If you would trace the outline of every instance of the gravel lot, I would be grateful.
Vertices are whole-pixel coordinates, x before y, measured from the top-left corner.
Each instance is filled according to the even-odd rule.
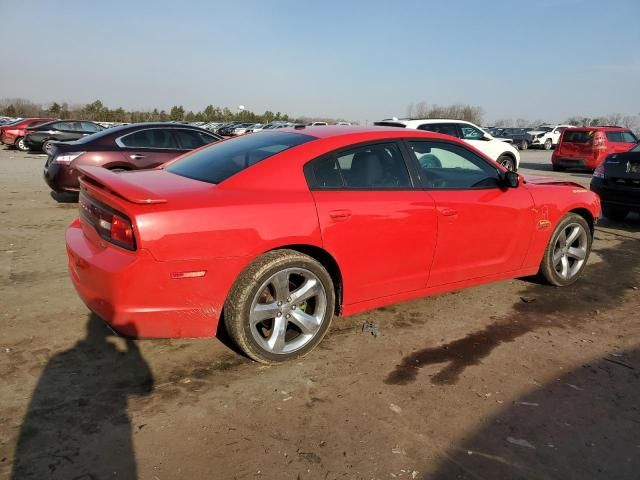
[[[640,470],[640,218],[636,215],[623,224],[601,221],[586,276],[570,289],[555,289],[527,280],[507,281],[389,307],[333,322],[332,330],[317,350],[301,361],[278,367],[262,367],[239,356],[224,339],[126,341],[113,336],[81,303],[67,278],[63,231],[76,214],[77,204],[54,201],[40,175],[46,157],[0,148],[0,313],[2,320],[0,348],[0,478],[151,479],[453,479],[541,479],[638,478]],[[588,186],[589,173],[553,173],[550,168],[550,151],[523,151],[521,173],[569,178]],[[363,322],[375,322],[379,336],[362,332]]]

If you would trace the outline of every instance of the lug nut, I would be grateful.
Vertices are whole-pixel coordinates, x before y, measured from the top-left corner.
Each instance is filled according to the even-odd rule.
[[[278,301],[277,304],[279,306],[281,306],[283,302],[282,301]]]
[[[292,308],[292,310],[295,310],[296,309],[296,305],[293,305]]]
[[[291,302],[291,297],[288,297],[287,300],[287,302]]]
[[[289,315],[288,313],[285,318],[287,318],[287,319],[291,317],[290,313]]]
[[[277,312],[277,317],[281,317],[282,316],[282,312]]]

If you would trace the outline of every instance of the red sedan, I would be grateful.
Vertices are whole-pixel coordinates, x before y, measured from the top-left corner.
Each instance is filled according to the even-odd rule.
[[[31,128],[51,121],[56,119],[50,118],[28,118],[0,127],[0,142],[6,145],[15,147],[24,152],[29,151],[29,149],[24,140],[27,128]]]
[[[456,138],[435,133],[384,127],[365,128],[324,126],[267,131],[225,141],[193,151],[158,169],[117,173],[98,167],[81,167],[80,217],[66,231],[70,276],[84,303],[122,334],[146,337],[214,337],[221,319],[232,338],[252,358],[263,363],[277,363],[304,355],[320,342],[335,314],[348,315],[385,305],[498,280],[538,274],[557,287],[576,282],[587,263],[600,206],[597,196],[579,185],[547,179],[522,179]]]

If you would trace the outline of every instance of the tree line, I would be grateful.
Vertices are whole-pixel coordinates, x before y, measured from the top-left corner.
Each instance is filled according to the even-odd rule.
[[[578,115],[567,118],[563,123],[580,127],[588,127],[609,125],[610,126],[622,126],[630,129],[636,132],[640,132],[640,115],[625,115],[618,113],[612,113],[610,114],[597,117],[582,116]],[[521,118],[515,120],[511,119],[500,119],[495,121],[491,126],[500,127],[517,127],[521,128],[528,127],[534,127],[545,124],[550,124],[554,122],[548,122],[538,119],[532,122],[526,120]]]
[[[12,117],[53,117],[63,119],[73,119],[125,123],[132,123],[156,121],[200,121],[204,122],[221,121],[237,121],[261,123],[269,123],[275,121],[305,122],[312,121],[325,121],[333,123],[342,119],[302,117],[294,119],[286,113],[267,111],[261,114],[246,110],[233,111],[227,107],[209,105],[200,111],[187,110],[181,105],[174,105],[168,110],[154,108],[153,110],[126,110],[121,107],[112,109],[99,100],[84,105],[72,104],[65,102],[53,102],[49,104],[36,103],[22,98],[6,98],[0,100],[0,115]]]

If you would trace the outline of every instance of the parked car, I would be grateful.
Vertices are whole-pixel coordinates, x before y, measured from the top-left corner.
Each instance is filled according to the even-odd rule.
[[[107,129],[73,142],[53,143],[44,168],[44,179],[52,190],[58,192],[77,192],[79,188],[78,175],[80,166],[98,166],[117,171],[153,168],[161,165],[191,150],[219,140],[221,137],[203,129],[175,123],[140,123]]]
[[[419,120],[397,119],[388,119],[378,122],[374,122],[374,125],[401,127],[436,132],[456,137],[472,145],[486,155],[509,170],[517,171],[520,161],[520,156],[518,150],[512,145],[508,139],[501,140],[495,138],[473,123],[458,120],[444,119],[425,119]]]
[[[619,221],[623,221],[632,210],[640,213],[640,145],[637,145],[629,151],[624,153],[617,153],[609,155],[604,162],[595,169],[590,186],[591,190],[599,195],[602,203],[603,216]]]
[[[540,178],[525,181],[458,138],[424,131],[393,128],[299,127],[237,137],[191,152],[159,169],[119,173],[92,166],[81,167],[80,216],[66,230],[69,272],[75,288],[88,307],[121,334],[147,337],[214,337],[221,318],[230,336],[248,356],[271,365],[305,355],[321,341],[336,313],[345,316],[389,304],[497,280],[539,274],[550,283],[561,287],[575,282],[585,268],[600,207],[597,195],[571,182]]]
[[[558,144],[562,132],[567,128],[572,128],[575,126],[569,125],[554,125],[556,126],[541,125],[535,129],[526,132],[533,137],[529,147],[536,148],[543,148],[546,150],[550,150]]]
[[[308,126],[326,126],[329,124],[326,122],[321,121],[317,121],[315,122],[311,122],[306,125]]]
[[[0,127],[0,142],[5,145],[16,147],[21,151],[28,151],[29,149],[24,141],[25,133],[26,129],[40,125],[55,120],[51,118],[27,118],[16,122],[7,124]]]
[[[252,128],[256,126],[261,124],[251,123],[253,122],[249,122],[247,123],[243,123],[235,125],[235,126],[230,132],[231,136],[234,136],[243,135],[247,133],[250,133]]]
[[[234,122],[228,122],[224,124],[218,129],[216,133],[223,136],[232,136],[233,133],[232,133],[234,129],[242,123],[243,122],[232,121]]]
[[[61,141],[70,141],[79,139],[105,129],[105,127],[91,121],[79,120],[57,120],[26,129],[24,140],[25,145],[31,150],[40,150],[48,154],[52,142]]]
[[[517,147],[520,150],[524,150],[528,149],[533,140],[533,136],[529,134],[527,128],[514,128],[508,127],[506,128],[502,128],[496,129],[492,132],[490,132],[493,137],[499,139],[508,139],[512,141],[513,145]]]
[[[578,128],[569,128],[564,131],[558,146],[552,155],[552,166],[554,171],[559,171],[569,168],[583,168],[593,170],[601,164],[609,154],[627,152],[636,145],[638,140],[630,129],[621,127],[582,127]]]

